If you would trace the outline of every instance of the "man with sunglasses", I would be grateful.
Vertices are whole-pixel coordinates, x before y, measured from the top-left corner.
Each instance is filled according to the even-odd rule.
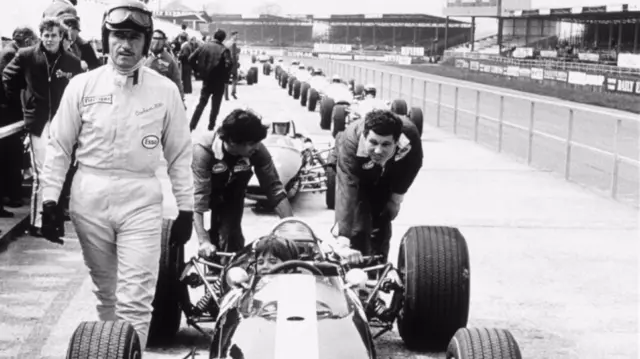
[[[143,349],[146,345],[159,266],[163,209],[162,185],[156,175],[161,163],[160,157],[164,154],[179,212],[172,229],[171,240],[186,241],[191,237],[193,210],[193,180],[190,168],[192,149],[187,117],[177,87],[167,78],[144,66],[144,56],[149,50],[153,28],[152,13],[137,0],[121,0],[106,10],[102,27],[102,46],[109,55],[108,63],[93,71],[81,74],[71,81],[64,94],[58,111],[52,123],[43,174],[43,235],[52,242],[62,243],[56,232],[62,223],[56,202],[60,194],[74,144],[78,144],[76,155],[78,164],[71,191],[70,215],[80,242],[84,259],[92,278],[99,303],[97,308],[100,319],[104,321],[124,320],[132,324],[138,335]]]

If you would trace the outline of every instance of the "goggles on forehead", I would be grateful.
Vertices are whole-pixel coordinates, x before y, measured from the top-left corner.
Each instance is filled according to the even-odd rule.
[[[110,25],[115,26],[120,25],[126,22],[132,22],[136,25],[144,28],[148,28],[152,26],[152,19],[151,14],[134,9],[128,8],[116,8],[108,13],[105,22]]]

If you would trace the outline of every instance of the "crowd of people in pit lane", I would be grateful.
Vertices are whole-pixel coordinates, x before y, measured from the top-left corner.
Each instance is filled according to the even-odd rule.
[[[39,40],[33,30],[22,28],[15,31],[13,45],[2,54],[2,117],[23,118],[30,142],[34,174],[32,233],[55,243],[64,244],[65,206],[78,237],[84,259],[96,288],[100,320],[126,320],[135,327],[143,349],[146,345],[161,249],[162,207],[163,194],[156,173],[164,157],[179,213],[172,226],[170,236],[173,246],[182,246],[190,239],[194,228],[199,242],[199,255],[208,257],[219,250],[234,251],[243,247],[245,242],[241,226],[246,187],[254,172],[279,218],[295,215],[268,150],[262,142],[269,131],[258,114],[250,110],[237,109],[228,114],[216,129],[215,124],[222,95],[237,62],[237,48],[225,45],[226,33],[218,29],[211,41],[199,46],[187,59],[203,79],[203,91],[190,122],[187,117],[182,94],[188,89],[183,81],[181,91],[175,66],[166,65],[166,72],[153,67],[163,65],[161,41],[167,40],[163,33],[154,30],[152,14],[141,1],[117,0],[106,9],[102,27],[102,47],[109,60],[101,66],[80,50],[72,52],[73,45],[83,43],[77,36],[72,43],[64,18],[74,10],[70,0],[54,0],[38,28]],[[414,182],[423,160],[422,144],[415,124],[387,110],[372,110],[360,121],[353,122],[336,138],[336,148],[328,162],[337,172],[335,217],[338,235],[332,247],[336,254],[355,263],[362,261],[364,255],[388,255],[392,222],[398,214],[405,194]],[[192,142],[191,134],[210,96],[214,103],[207,130]],[[204,215],[211,211],[210,230],[205,230]]]

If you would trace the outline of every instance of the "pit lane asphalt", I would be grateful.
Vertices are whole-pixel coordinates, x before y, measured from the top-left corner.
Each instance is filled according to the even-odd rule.
[[[468,241],[472,274],[470,326],[502,327],[511,330],[521,347],[525,358],[634,358],[638,356],[638,265],[638,211],[596,195],[579,187],[512,161],[505,157],[444,132],[426,126],[423,140],[425,155],[424,167],[410,191],[395,224],[390,258],[396,259],[399,240],[410,225],[429,224],[458,226]],[[63,358],[72,332],[81,320],[96,320],[94,295],[72,226],[68,224],[66,245],[61,247],[27,236],[13,242],[0,258],[0,358]],[[296,121],[297,128],[312,137],[318,147],[323,147],[330,137],[319,129],[319,115],[305,110],[276,85],[274,78],[261,76],[257,86],[239,86],[240,101],[223,102],[222,115],[236,107],[248,105],[267,118],[286,117]],[[326,209],[322,194],[303,194],[294,203],[295,213],[309,222],[319,235],[326,236],[333,221],[333,212]],[[181,358],[194,345],[206,356],[207,339],[184,325],[173,344],[146,352],[145,358]],[[396,331],[376,340],[379,358],[443,358],[443,354],[415,353],[405,350]],[[248,241],[266,233],[277,220],[276,216],[255,214],[247,207],[243,226]],[[175,216],[176,210],[166,175],[159,171],[165,190],[165,216]],[[195,106],[200,87],[197,81],[194,94],[188,96],[189,114]],[[188,255],[195,254],[197,239],[193,238],[187,246]],[[206,128],[207,108],[204,113],[198,132]]]

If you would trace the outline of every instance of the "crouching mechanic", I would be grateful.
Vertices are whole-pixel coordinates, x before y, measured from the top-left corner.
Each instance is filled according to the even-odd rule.
[[[71,189],[70,216],[79,238],[85,262],[88,266],[99,302],[97,309],[101,321],[125,320],[136,329],[143,349],[146,344],[159,265],[163,208],[163,195],[160,182],[156,175],[163,153],[168,165],[168,172],[179,209],[179,214],[172,228],[171,239],[183,242],[191,237],[193,212],[193,179],[189,169],[192,153],[188,122],[178,89],[170,80],[143,65],[145,55],[149,49],[153,29],[152,14],[139,0],[118,1],[106,10],[102,27],[103,49],[110,54],[108,64],[73,78],[65,91],[58,111],[52,121],[42,180],[44,201],[42,233],[48,240],[58,241],[56,229],[63,223],[56,203],[62,188],[74,145],[78,144],[76,155],[78,166]]]
[[[210,257],[217,249],[228,252],[234,252],[244,248],[245,240],[242,232],[241,224],[244,208],[245,193],[254,169],[263,190],[280,218],[293,216],[292,209],[270,154],[262,142],[266,138],[268,129],[263,125],[261,119],[251,111],[236,109],[227,116],[216,132],[207,132],[194,144],[192,168],[195,184],[195,209],[194,222],[199,241],[199,256]],[[211,209],[210,232],[205,232],[203,214]]]
[[[412,184],[422,166],[423,154],[421,141],[416,127],[412,122],[387,110],[374,110],[366,115],[364,120],[351,123],[336,139],[336,158],[331,161],[336,164],[337,181],[335,215],[339,242],[344,246],[357,250],[363,255],[381,255],[387,260],[391,235],[391,222],[397,217],[404,196]],[[347,259],[357,262],[362,258],[353,258],[354,254],[350,252]]]

